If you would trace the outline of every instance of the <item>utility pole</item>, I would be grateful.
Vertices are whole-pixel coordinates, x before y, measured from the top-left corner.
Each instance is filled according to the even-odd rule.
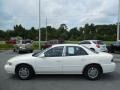
[[[47,40],[47,16],[46,18],[46,42]]]
[[[41,13],[41,9],[40,11],[41,7],[40,9],[41,5],[41,4],[40,0],[39,1],[39,49],[41,49],[41,29],[40,31],[41,25],[41,14],[40,16]]]
[[[118,4],[119,2],[118,7],[118,17],[117,30],[117,42],[119,39],[119,33],[120,25],[119,27],[120,19],[120,0],[118,0]]]

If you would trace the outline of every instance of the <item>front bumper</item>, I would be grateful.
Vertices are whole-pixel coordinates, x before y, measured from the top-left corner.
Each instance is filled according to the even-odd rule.
[[[20,48],[19,50],[23,52],[26,51],[33,51],[33,49],[29,48]]]
[[[11,74],[15,74],[15,68],[11,65],[7,65],[7,63],[4,67],[4,68],[6,72]]]
[[[107,73],[114,72],[116,67],[116,65],[113,61],[111,64],[105,64],[101,65],[103,69],[103,73]]]
[[[106,49],[102,49],[99,51],[104,52],[108,52],[108,50]]]

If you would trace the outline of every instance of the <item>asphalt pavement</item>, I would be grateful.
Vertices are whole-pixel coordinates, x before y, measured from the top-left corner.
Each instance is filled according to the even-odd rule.
[[[87,80],[81,75],[38,75],[33,78],[30,80],[20,80],[13,75],[10,75],[5,72],[4,67],[5,64],[8,59],[14,56],[18,55],[10,50],[8,51],[4,51],[0,52],[0,90],[120,90],[120,54],[113,54],[114,56],[114,61],[116,62],[117,66],[115,72],[107,74],[104,74],[100,80],[95,81],[91,81]]]

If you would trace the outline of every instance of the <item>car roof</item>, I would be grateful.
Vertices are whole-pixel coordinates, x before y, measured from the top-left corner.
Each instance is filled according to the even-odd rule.
[[[52,45],[52,47],[63,46],[82,46],[78,44],[54,44],[56,45]]]
[[[101,40],[82,40],[85,41],[103,41]],[[81,40],[81,42],[82,42],[82,41]]]

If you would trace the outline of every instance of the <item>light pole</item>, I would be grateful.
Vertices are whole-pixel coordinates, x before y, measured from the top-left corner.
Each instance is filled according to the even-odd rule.
[[[39,49],[41,49],[41,29],[40,31],[41,25],[41,15],[40,17],[41,12],[40,8],[41,4],[40,0],[39,1]]]
[[[119,39],[119,33],[120,25],[119,27],[120,19],[120,0],[118,0],[118,4],[119,2],[118,7],[118,17],[117,30],[117,42]]]
[[[47,16],[46,18],[46,42],[47,40]]]

